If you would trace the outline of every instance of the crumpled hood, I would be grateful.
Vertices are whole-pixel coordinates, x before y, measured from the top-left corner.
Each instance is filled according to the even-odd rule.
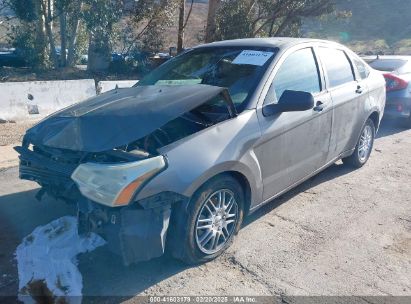
[[[61,110],[51,115],[27,131],[24,140],[26,144],[42,145],[57,148],[88,152],[103,152],[124,145],[141,138],[149,134],[176,118],[208,101],[228,89],[205,85],[165,86],[140,86],[124,89],[114,90]]]

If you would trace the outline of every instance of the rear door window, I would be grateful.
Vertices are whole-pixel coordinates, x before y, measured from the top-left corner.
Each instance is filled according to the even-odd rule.
[[[278,101],[285,90],[302,91],[312,93],[317,93],[321,91],[320,81],[317,64],[313,52],[312,48],[306,48],[297,51],[289,55],[281,65],[277,73],[269,90],[265,103],[276,103]]]
[[[354,81],[354,76],[352,67],[350,62],[345,52],[341,50],[329,48],[321,47],[318,50],[318,51],[325,70],[328,77],[330,87],[335,87]]]

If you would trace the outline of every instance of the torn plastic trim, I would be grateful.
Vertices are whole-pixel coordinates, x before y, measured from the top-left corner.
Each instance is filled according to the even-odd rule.
[[[119,208],[110,208],[93,202],[84,198],[78,201],[79,234],[86,234],[92,232],[97,233],[107,241],[108,249],[121,257],[125,265],[129,265],[136,262],[145,261],[158,257],[164,254],[167,234],[169,228],[171,212],[171,206],[176,202],[189,200],[188,198],[173,192],[164,192],[125,207]]]
[[[166,191],[159,193],[137,201],[135,202],[144,209],[148,209],[160,207],[166,205],[172,205],[179,202],[185,202],[189,201],[189,197],[187,197],[181,194],[169,191]]]

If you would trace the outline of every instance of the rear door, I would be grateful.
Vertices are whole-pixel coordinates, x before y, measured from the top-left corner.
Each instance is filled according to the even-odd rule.
[[[356,80],[353,63],[343,49],[321,46],[315,49],[321,60],[326,75],[328,90],[330,92],[333,103],[334,115],[333,120],[332,135],[330,145],[330,153],[327,160],[331,160],[338,156],[342,153],[353,148],[351,146],[357,130],[357,126],[363,115],[363,103],[368,99],[366,82],[362,80]]]

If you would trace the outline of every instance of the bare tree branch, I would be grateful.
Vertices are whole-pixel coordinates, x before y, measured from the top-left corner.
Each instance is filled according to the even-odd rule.
[[[189,10],[187,14],[186,19],[183,26],[183,29],[185,29],[189,20],[191,13],[193,8],[194,0],[191,0],[191,2]]]

